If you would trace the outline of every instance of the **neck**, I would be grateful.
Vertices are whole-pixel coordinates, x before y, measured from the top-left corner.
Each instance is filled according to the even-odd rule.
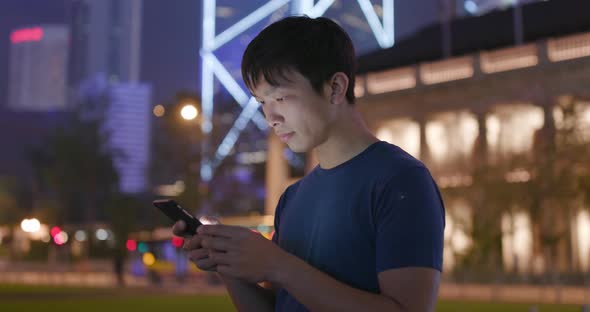
[[[358,112],[351,106],[345,109],[337,118],[333,124],[328,139],[316,148],[317,157],[319,158],[320,167],[324,169],[331,169],[351,159],[359,154],[372,144],[379,141],[369,130]]]

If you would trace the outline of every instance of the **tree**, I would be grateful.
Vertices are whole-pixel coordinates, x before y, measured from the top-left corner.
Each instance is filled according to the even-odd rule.
[[[78,106],[78,110],[74,113],[68,123],[51,134],[47,140],[32,153],[31,160],[37,176],[39,188],[46,199],[54,199],[59,208],[56,212],[56,222],[79,222],[90,223],[105,217],[99,211],[118,190],[118,176],[114,164],[114,158],[123,156],[119,152],[110,148],[108,144],[109,135],[102,126],[105,107],[107,102],[105,97],[87,99]]]
[[[7,179],[0,179],[0,224],[15,224],[23,218],[22,209],[18,209],[18,200],[15,195],[16,191],[16,186],[14,181]]]

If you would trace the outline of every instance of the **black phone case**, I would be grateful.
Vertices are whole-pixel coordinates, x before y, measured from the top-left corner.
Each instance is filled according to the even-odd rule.
[[[201,225],[201,222],[193,216],[173,200],[163,199],[165,200],[157,200],[153,201],[153,205],[163,212],[167,216],[173,221],[176,222],[182,220],[186,223],[187,227],[185,231],[188,234],[193,235],[196,233],[196,229]]]

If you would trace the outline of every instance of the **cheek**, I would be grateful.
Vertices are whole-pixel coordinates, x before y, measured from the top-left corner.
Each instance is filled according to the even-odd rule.
[[[307,109],[309,110],[302,110],[298,116],[298,121],[301,127],[302,134],[303,134],[309,137],[313,137],[317,139],[320,139],[326,135],[327,131],[328,121],[322,112],[317,110]]]

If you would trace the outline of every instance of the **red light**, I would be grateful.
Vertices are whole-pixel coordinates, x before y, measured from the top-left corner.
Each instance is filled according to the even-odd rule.
[[[184,239],[180,237],[174,236],[172,238],[172,242],[173,246],[177,248],[181,248],[182,247],[184,243]]]
[[[50,231],[51,237],[55,237],[56,236],[62,231],[60,227],[56,226],[55,226],[53,227],[52,227]]]
[[[61,236],[59,232],[57,235],[53,236],[53,239],[56,245],[62,245],[66,243],[65,239],[64,238],[62,234]]]
[[[12,32],[11,37],[11,42],[14,44],[25,42],[38,41],[42,40],[44,33],[43,34],[43,29],[40,27],[36,27],[32,28],[29,28],[16,30]]]
[[[126,248],[130,251],[135,251],[137,248],[137,242],[134,240],[130,240],[132,239],[128,240],[127,240],[126,244]]]

